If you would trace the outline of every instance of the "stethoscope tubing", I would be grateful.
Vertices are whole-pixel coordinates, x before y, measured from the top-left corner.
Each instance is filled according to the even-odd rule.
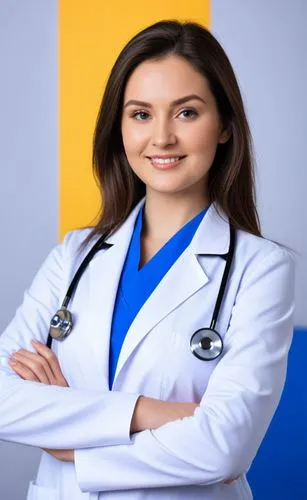
[[[219,314],[221,306],[225,293],[227,283],[231,267],[233,260],[234,253],[236,240],[236,233],[234,228],[230,224],[230,240],[228,253],[226,255],[226,263],[221,282],[217,299],[212,317],[211,323],[209,328],[215,331],[216,324]]]
[[[109,246],[104,242],[108,234],[103,234],[97,241],[93,246],[85,257],[75,274],[72,280],[68,289],[65,297],[62,304],[61,308],[67,308],[70,301],[71,301],[72,297],[78,286],[80,280],[86,268],[95,255],[99,251],[104,248]]]
[[[218,294],[209,328],[201,328],[192,334],[190,342],[191,352],[198,358],[202,360],[209,361],[215,359],[220,356],[223,350],[223,341],[220,335],[215,329],[224,297],[235,250],[236,236],[235,229],[229,224],[230,234],[230,240],[228,252],[224,255],[215,255],[226,258],[226,262]],[[104,248],[110,247],[105,241],[108,233],[104,233],[97,241],[90,250],[81,263],[72,280],[62,303],[61,307],[52,318],[46,346],[50,348],[54,337],[58,340],[62,340],[69,335],[73,326],[73,320],[71,312],[68,309],[68,305],[77,289],[80,280],[86,268],[97,252]],[[55,330],[60,333],[55,336],[54,331]],[[57,325],[61,323],[62,327]]]

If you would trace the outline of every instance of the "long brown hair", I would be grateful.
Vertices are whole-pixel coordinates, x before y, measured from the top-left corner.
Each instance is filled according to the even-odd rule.
[[[199,72],[207,78],[211,90],[215,98],[223,125],[231,132],[230,140],[223,144],[218,144],[215,158],[209,172],[208,183],[209,200],[225,213],[234,227],[261,236],[259,220],[256,207],[254,173],[251,136],[238,84],[233,70],[228,58],[220,44],[206,28],[196,22],[180,22],[176,20],[164,20],[147,27],[132,38],[120,53],[112,69],[105,89],[96,124],[93,145],[93,164],[94,174],[100,188],[101,198],[101,209],[98,221],[91,230],[83,244],[85,245],[95,237],[105,233],[111,234],[117,230],[146,192],[146,185],[135,175],[128,162],[124,149],[121,132],[121,119],[125,86],[131,74],[138,65],[150,59],[159,59],[171,55],[177,55],[186,59]]]

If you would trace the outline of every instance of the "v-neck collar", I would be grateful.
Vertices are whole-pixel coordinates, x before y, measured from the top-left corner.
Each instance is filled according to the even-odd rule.
[[[132,255],[132,265],[135,273],[142,273],[147,268],[151,268],[154,264],[167,249],[167,248],[174,245],[175,254],[178,254],[178,249],[187,246],[190,242],[197,228],[209,207],[206,207],[183,226],[167,240],[163,246],[139,269],[139,265],[141,256],[141,236],[144,219],[144,205],[142,205],[137,217],[131,243]]]

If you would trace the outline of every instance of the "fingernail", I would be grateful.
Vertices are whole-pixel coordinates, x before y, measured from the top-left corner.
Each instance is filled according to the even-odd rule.
[[[40,342],[38,340],[34,339],[33,338],[32,343],[36,344],[40,344]]]
[[[9,358],[8,363],[13,366],[17,364],[17,361],[13,360],[14,359],[10,359]]]

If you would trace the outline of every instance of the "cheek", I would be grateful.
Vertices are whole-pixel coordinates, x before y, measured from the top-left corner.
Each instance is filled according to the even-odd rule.
[[[146,141],[146,133],[143,127],[139,127],[127,126],[123,125],[122,130],[123,143],[127,154],[135,154],[139,153]]]
[[[214,152],[217,146],[218,140],[219,135],[217,126],[211,124],[207,124],[207,126],[200,126],[192,132],[194,133],[190,135],[190,141],[191,146],[195,152],[195,153],[199,153],[203,154],[207,152],[207,153]]]

